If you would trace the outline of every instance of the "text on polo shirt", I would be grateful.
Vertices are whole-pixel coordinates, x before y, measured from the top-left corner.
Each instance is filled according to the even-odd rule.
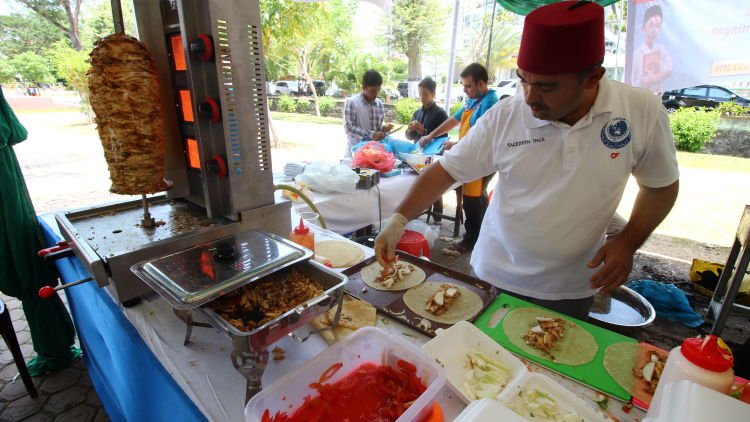
[[[546,142],[546,139],[543,137],[539,138],[527,139],[526,140],[507,143],[507,147],[512,148],[527,145],[533,143],[539,143]]]

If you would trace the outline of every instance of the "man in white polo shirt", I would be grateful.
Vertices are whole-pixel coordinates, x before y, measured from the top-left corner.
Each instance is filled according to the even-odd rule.
[[[375,242],[376,255],[383,265],[391,263],[407,220],[417,216],[455,182],[464,182],[498,171],[498,180],[471,261],[475,275],[510,293],[547,307],[585,320],[597,290],[610,291],[627,281],[635,251],[670,211],[677,196],[679,178],[674,145],[667,114],[657,98],[647,91],[608,80],[601,65],[604,55],[603,8],[596,3],[567,1],[540,7],[526,17],[518,61],[518,73],[524,92],[503,100],[487,112],[464,139],[421,175]],[[605,244],[605,231],[616,210],[631,173],[641,186],[629,221],[622,231]]]

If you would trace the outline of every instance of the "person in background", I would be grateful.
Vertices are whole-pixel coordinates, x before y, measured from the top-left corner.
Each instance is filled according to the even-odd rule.
[[[346,100],[344,107],[344,129],[348,139],[345,157],[351,157],[351,150],[353,146],[363,141],[380,141],[384,139],[389,129],[390,125],[383,127],[384,113],[383,103],[377,98],[383,83],[382,76],[375,70],[367,70],[364,74],[362,80],[362,91]]]
[[[448,116],[445,110],[437,105],[435,101],[436,89],[436,83],[432,78],[427,77],[418,83],[419,98],[423,106],[414,113],[405,133],[406,138],[415,142],[419,141],[421,137],[435,130],[443,123],[448,120]],[[443,202],[441,197],[432,205],[432,211],[437,214],[443,214]],[[445,142],[448,138],[446,133],[443,135],[432,142]],[[433,221],[437,224],[441,223],[441,217],[435,216]]]
[[[658,37],[663,21],[661,6],[655,5],[650,7],[645,11],[642,24],[642,30],[644,39],[643,44],[634,51],[633,56],[633,67],[632,82],[633,86],[645,88],[654,93],[658,94],[662,92],[662,82],[672,75],[672,64],[671,59],[665,47],[661,44],[656,42],[656,38]]]
[[[488,72],[481,64],[473,63],[464,68],[460,75],[466,99],[462,107],[450,118],[434,130],[430,132],[419,140],[420,145],[424,146],[458,126],[459,126],[459,141],[465,137],[470,130],[480,119],[498,100],[495,90],[490,90],[488,84]],[[448,255],[457,256],[473,250],[478,238],[483,218],[488,205],[487,186],[493,175],[494,172],[462,185],[464,221],[465,232],[462,240],[441,251]],[[449,142],[445,144],[444,151],[450,150],[457,142]]]
[[[592,2],[562,1],[539,7],[526,16],[516,65],[524,94],[506,98],[490,109],[458,144],[422,173],[376,240],[374,253],[383,267],[393,266],[395,248],[409,219],[414,218],[454,183],[472,180],[496,171],[499,178],[470,263],[476,276],[517,297],[580,319],[586,319],[597,291],[611,292],[627,281],[632,268],[633,255],[670,211],[679,191],[679,174],[669,117],[659,98],[646,90],[606,79],[604,67],[604,7]],[[640,187],[628,222],[617,235],[605,242],[606,231],[632,174]]]

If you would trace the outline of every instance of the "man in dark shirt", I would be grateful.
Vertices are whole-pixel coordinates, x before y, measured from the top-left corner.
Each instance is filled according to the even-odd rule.
[[[418,88],[420,100],[423,106],[413,114],[412,121],[409,125],[405,133],[407,139],[417,142],[423,136],[430,133],[448,119],[446,111],[438,106],[435,101],[436,85],[435,81],[428,77],[419,82]],[[444,141],[444,139],[438,138],[432,142]]]
[[[415,142],[419,141],[421,137],[430,133],[449,118],[445,110],[437,105],[435,101],[436,87],[435,81],[429,77],[425,77],[418,85],[419,98],[422,103],[422,107],[414,113],[412,120],[405,132],[406,138]],[[443,206],[442,197],[433,204],[432,211],[438,214],[443,214]],[[448,138],[446,133],[443,136],[435,139],[430,143],[444,143]],[[441,217],[435,217],[434,220],[437,225],[441,223]],[[427,144],[421,146],[423,149]]]

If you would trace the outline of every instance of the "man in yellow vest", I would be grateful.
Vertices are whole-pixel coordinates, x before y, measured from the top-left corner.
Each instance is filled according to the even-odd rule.
[[[484,114],[488,110],[498,101],[495,91],[489,89],[488,82],[488,72],[481,64],[472,63],[463,70],[460,75],[464,91],[467,97],[462,107],[450,118],[430,133],[420,139],[421,146],[429,144],[433,139],[442,136],[459,125],[459,140],[461,140]],[[492,177],[492,174],[465,184],[462,186],[465,234],[462,240],[443,250],[444,253],[459,255],[473,250],[478,238],[483,218],[488,205],[487,186]],[[447,142],[443,151],[449,151],[457,142]]]

